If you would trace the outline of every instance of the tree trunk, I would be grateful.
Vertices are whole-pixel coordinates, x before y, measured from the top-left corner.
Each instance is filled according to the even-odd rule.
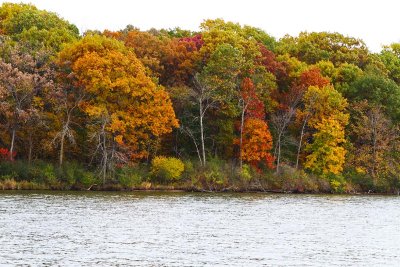
[[[282,131],[280,131],[278,135],[277,145],[278,149],[277,156],[276,173],[279,173],[280,162],[281,152],[281,145]]]
[[[107,174],[107,169],[108,159],[106,143],[105,122],[103,125],[102,133],[103,141],[102,139],[103,153],[103,185],[104,185],[106,180]]]
[[[12,130],[12,136],[11,140],[10,153],[9,157],[10,161],[13,161],[14,159],[13,155],[14,153],[14,147],[15,139],[16,131],[14,127]]]
[[[298,148],[296,161],[296,165],[295,168],[298,169],[300,153],[301,152],[302,142],[304,135],[305,128],[307,123],[307,119],[305,119],[302,126],[300,138]]]
[[[373,145],[372,158],[372,174],[371,172],[374,182],[375,186],[377,182],[376,166],[377,158],[377,143],[376,124],[374,114],[372,114],[372,141]]]
[[[241,116],[241,120],[240,135],[240,139],[239,154],[240,166],[240,170],[242,170],[243,166],[243,155],[242,150],[243,140],[243,136],[244,122],[245,108],[243,107]]]
[[[30,166],[32,158],[32,154],[33,144],[32,135],[29,135],[29,146],[28,159],[28,163]]]
[[[203,106],[201,100],[199,102],[200,106],[200,110],[199,108],[200,114],[200,125],[201,139],[202,157],[202,165],[205,166],[206,164],[205,147],[204,133],[203,120],[203,114],[204,116],[203,110]]]
[[[62,133],[60,143],[59,161],[59,167],[61,168],[63,163],[64,147],[64,143],[65,135],[66,134]]]

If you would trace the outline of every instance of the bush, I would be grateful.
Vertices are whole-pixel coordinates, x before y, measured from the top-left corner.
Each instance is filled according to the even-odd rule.
[[[83,170],[79,172],[78,182],[85,186],[88,186],[96,184],[98,181],[98,180],[94,174],[94,173],[87,171],[83,171]]]
[[[185,160],[184,163],[184,168],[183,177],[187,179],[193,179],[195,175],[195,168],[193,162],[189,160]]]
[[[326,176],[329,180],[330,185],[333,193],[344,193],[345,191],[346,186],[346,182],[343,176],[340,175],[330,174]]]
[[[230,168],[226,162],[217,158],[211,158],[206,164],[203,175],[204,175],[205,181],[206,184],[210,191],[211,190],[219,190],[223,189],[224,186],[228,184],[228,177],[230,176],[234,176],[235,172],[231,172]]]
[[[241,180],[245,182],[249,182],[252,178],[252,173],[251,166],[247,165],[248,164],[243,164],[242,168],[243,169],[239,170],[239,176]]]
[[[158,156],[160,157],[156,157],[152,160],[151,167],[151,175],[159,179],[163,182],[167,182],[179,180],[183,171],[184,171],[184,163],[180,160],[176,158],[172,157],[168,157]]]
[[[353,168],[349,169],[343,174],[350,183],[354,185],[358,185],[362,191],[367,192],[370,190],[374,190],[374,182],[372,177],[368,174],[364,172],[358,171],[357,169]]]
[[[2,190],[13,190],[17,189],[17,182],[13,179],[5,179],[4,181],[0,182],[0,186]]]
[[[135,167],[130,166],[126,166],[121,168],[117,171],[117,175],[119,183],[125,188],[132,188],[136,186],[139,186],[142,182],[144,176],[145,178],[145,174],[143,170],[141,170],[139,166]]]
[[[54,166],[50,164],[45,164],[44,167],[41,172],[42,172],[41,174],[46,182],[47,184],[52,185],[57,183],[58,182],[57,179],[54,168]]]

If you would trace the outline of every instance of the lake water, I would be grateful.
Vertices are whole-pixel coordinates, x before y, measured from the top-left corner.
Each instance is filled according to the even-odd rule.
[[[281,195],[254,194],[149,193],[75,192],[0,192],[0,266],[285,266],[400,266],[400,197],[382,196]]]

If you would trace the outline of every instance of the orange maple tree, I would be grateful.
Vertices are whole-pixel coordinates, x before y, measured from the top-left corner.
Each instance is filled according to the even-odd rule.
[[[273,145],[272,136],[269,130],[267,123],[263,120],[255,118],[250,118],[245,121],[243,132],[242,155],[244,161],[247,162],[256,167],[258,167],[260,163],[265,163],[269,168],[273,168],[274,158],[270,152]]]
[[[147,140],[156,138],[173,130],[178,124],[169,96],[163,87],[157,85],[146,74],[143,64],[138,60],[133,52],[128,49],[119,41],[102,36],[93,35],[86,37],[67,48],[60,54],[59,63],[69,65],[71,73],[77,85],[84,87],[84,91],[88,95],[81,106],[82,110],[93,120],[100,122],[103,133],[111,137],[111,142],[115,141],[119,147],[129,151],[130,159],[147,157],[146,144]]]

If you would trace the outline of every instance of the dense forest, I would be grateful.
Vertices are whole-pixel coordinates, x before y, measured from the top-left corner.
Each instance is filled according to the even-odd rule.
[[[218,19],[203,21],[197,33],[179,28],[142,31],[130,25],[119,31],[87,31],[81,34],[76,27],[53,13],[38,9],[32,5],[4,3],[0,10],[0,189],[134,189],[175,189],[221,191],[229,190],[236,191],[252,190],[290,192],[398,192],[400,185],[400,44],[395,43],[384,47],[380,53],[371,53],[362,40],[331,32],[302,32],[297,37],[287,36],[277,40],[260,29]]]

